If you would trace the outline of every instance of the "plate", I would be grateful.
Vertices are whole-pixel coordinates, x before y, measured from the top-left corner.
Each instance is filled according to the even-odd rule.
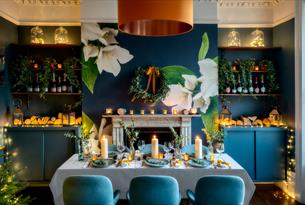
[[[91,163],[92,167],[97,168],[104,168],[109,166],[115,163],[116,162],[112,159],[97,159],[99,160],[91,161]]]
[[[145,160],[144,159],[144,163],[149,166],[152,167],[159,167],[157,168],[163,167],[169,164],[169,161],[164,159],[155,159],[149,158]]]
[[[198,159],[197,159],[192,159],[188,161],[188,164],[193,167],[201,168],[205,168],[211,165],[211,162],[207,160],[202,159],[201,161],[200,159],[200,164]]]

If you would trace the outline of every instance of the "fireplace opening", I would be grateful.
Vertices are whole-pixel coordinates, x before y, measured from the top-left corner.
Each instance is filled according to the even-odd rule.
[[[145,142],[145,144],[151,144],[151,140],[154,134],[155,135],[156,135],[159,141],[159,144],[164,144],[164,142],[169,142],[173,140],[174,140],[173,134],[172,134],[171,130],[167,127],[158,128],[154,127],[153,128],[151,127],[145,128],[141,127],[143,128],[135,128],[140,131],[138,140],[144,140]],[[176,127],[174,127],[174,129],[179,135],[180,133],[180,128]],[[135,144],[135,148],[137,149],[137,141]],[[126,141],[129,147],[129,145],[128,140],[126,138]]]

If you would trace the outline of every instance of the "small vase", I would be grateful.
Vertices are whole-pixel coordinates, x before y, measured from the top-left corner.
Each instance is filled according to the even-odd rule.
[[[135,160],[135,152],[134,145],[132,142],[130,145],[130,150],[131,160]]]

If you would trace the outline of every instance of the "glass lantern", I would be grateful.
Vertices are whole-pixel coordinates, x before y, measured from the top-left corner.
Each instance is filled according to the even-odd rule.
[[[54,38],[55,44],[68,44],[69,42],[68,35],[68,31],[64,28],[61,26],[62,27],[58,27],[55,31]]]
[[[220,121],[220,125],[224,126],[229,125],[230,125],[230,123],[232,119],[232,114],[228,107],[229,106],[224,105],[226,106],[223,106],[223,108],[220,114],[220,118],[219,116]]]
[[[269,119],[273,125],[277,126],[281,125],[279,124],[282,123],[282,117],[277,108],[276,106],[269,114]]]
[[[263,31],[262,31],[258,29],[257,29],[251,33],[252,37],[253,37],[251,42],[250,45],[252,47],[263,47],[265,46],[264,41],[264,35]]]
[[[241,45],[240,35],[239,32],[238,32],[233,29],[230,33],[229,31],[228,38],[228,46],[231,47],[240,47]]]
[[[34,27],[31,30],[31,43],[36,44],[44,44],[44,33],[42,29],[43,28],[41,28],[38,26]]]
[[[23,123],[23,118],[24,114],[22,110],[21,109],[21,101],[20,99],[19,104],[18,102],[15,106],[15,110],[13,114],[13,125],[16,126],[21,126]]]

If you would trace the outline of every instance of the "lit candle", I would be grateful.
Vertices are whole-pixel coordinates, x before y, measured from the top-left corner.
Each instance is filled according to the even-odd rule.
[[[145,114],[145,110],[143,108],[141,111],[140,109],[140,114],[143,115]]]
[[[259,71],[260,69],[261,68],[257,65],[255,65],[254,69],[255,71]]]
[[[190,113],[193,114],[197,114],[197,108],[191,108]]]
[[[152,142],[151,141],[152,151],[152,158],[156,158],[155,159],[159,158],[158,142],[158,138],[157,140],[156,135],[153,135]]]
[[[200,159],[202,159],[202,141],[200,137],[198,136],[196,136],[195,143],[195,158]]]
[[[102,139],[101,140],[101,158],[104,159],[108,159],[108,139],[103,135]]]
[[[106,108],[106,113],[107,115],[111,115],[113,111],[112,108]]]
[[[237,70],[236,65],[233,65],[232,68],[233,71],[236,71]]]
[[[151,111],[150,109],[150,114],[153,115],[155,114],[155,110],[153,108]]]
[[[175,115],[177,115],[177,109],[173,108],[172,110],[172,114]]]
[[[163,115],[167,115],[167,111],[168,112],[165,108],[162,112],[163,112]]]
[[[33,67],[34,67],[35,70],[37,70],[39,66],[38,65],[36,62]]]
[[[130,110],[129,113],[131,115],[135,114],[134,113],[134,110]]]
[[[57,64],[57,68],[60,69],[62,69],[62,64],[58,63],[60,64]]]
[[[159,159],[163,159],[164,158],[164,154],[163,153],[159,153]]]

